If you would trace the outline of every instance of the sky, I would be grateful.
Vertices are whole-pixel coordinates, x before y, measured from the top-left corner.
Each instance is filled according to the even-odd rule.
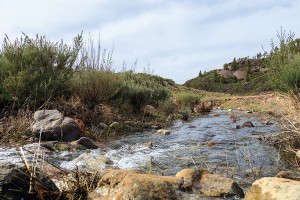
[[[131,0],[125,1],[116,0],[0,0],[0,45],[6,33],[11,41],[22,36],[22,32],[32,37],[36,34],[44,35],[52,41],[58,41],[62,39],[69,44],[75,36],[82,32],[86,38],[90,33],[96,40],[100,34],[101,46],[109,50],[113,49],[114,68],[118,71],[122,70],[125,62],[127,69],[132,69],[138,72],[150,72],[156,75],[171,79],[180,84],[197,76],[201,70],[202,72],[223,67],[224,63],[230,62],[235,58],[253,56],[264,49],[269,51],[272,37],[276,42],[276,33],[282,28],[288,31],[293,31],[298,38],[300,31],[300,0],[294,0],[189,0]]]

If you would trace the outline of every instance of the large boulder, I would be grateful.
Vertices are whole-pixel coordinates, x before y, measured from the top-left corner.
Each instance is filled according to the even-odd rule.
[[[37,168],[34,176],[32,176],[25,167],[20,167],[16,165],[9,163],[5,161],[0,161],[0,199],[29,199],[27,200],[39,199],[36,197],[40,196],[41,199],[58,199],[60,195],[59,194],[59,189],[50,178],[45,175]],[[31,192],[30,190],[31,187]]]
[[[299,200],[300,198],[300,182],[298,181],[291,180],[282,178],[272,177],[266,177],[255,181],[250,188],[246,194],[245,199],[246,200]]]
[[[63,141],[68,142],[76,140],[80,138],[81,132],[79,125],[72,119],[68,117],[64,117],[58,110],[39,110],[34,113],[34,119],[35,121],[31,128],[36,137],[41,137],[42,140],[54,141]]]
[[[103,199],[110,200],[117,199],[121,200],[130,199],[178,199],[176,193],[176,189],[178,189],[178,185],[180,184],[180,180],[173,177],[165,176],[161,176],[146,174],[142,174],[137,172],[126,170],[111,170],[104,174],[98,184],[98,186],[95,192],[91,193],[90,196],[93,200],[99,200]]]
[[[176,177],[170,176],[161,176],[149,174],[143,174],[138,172],[126,170],[112,170],[105,172],[99,182],[95,191],[88,196],[94,200],[99,200],[106,199],[104,200],[117,199],[121,200],[130,199],[202,199],[203,195],[216,197],[226,195],[238,195],[244,198],[244,194],[241,188],[233,181],[220,175],[213,175],[210,171],[203,169],[186,169],[177,173]]]

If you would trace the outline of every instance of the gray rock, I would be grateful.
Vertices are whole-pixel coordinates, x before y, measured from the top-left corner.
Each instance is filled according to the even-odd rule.
[[[0,199],[38,199],[37,192],[36,190],[42,189],[45,191],[41,193],[43,199],[57,199],[59,194],[59,190],[52,180],[38,169],[36,169],[35,178],[33,179],[36,186],[33,188],[33,192],[29,194],[30,182],[30,177],[31,177],[29,173],[25,167],[19,167],[10,163],[3,163],[1,160],[0,175]]]
[[[63,141],[68,142],[76,140],[80,138],[81,131],[80,128],[76,122],[72,119],[68,117],[64,117],[59,111],[55,110],[39,110],[34,113],[34,118],[35,122],[32,126],[31,128],[36,137],[41,137],[42,140],[52,141],[54,140],[59,141]]]
[[[104,129],[108,128],[108,124],[107,126],[105,123],[101,123],[97,126],[99,127],[97,128]]]
[[[246,121],[248,122],[243,123],[242,127],[255,127],[251,121]]]
[[[84,146],[85,148],[90,149],[95,149],[99,148],[95,142],[91,139],[86,137],[81,137],[80,139],[76,141],[76,143]]]

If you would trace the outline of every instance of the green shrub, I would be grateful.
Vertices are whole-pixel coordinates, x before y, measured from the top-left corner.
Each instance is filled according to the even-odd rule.
[[[160,111],[164,113],[164,114],[168,116],[168,115],[173,114],[176,110],[177,106],[174,100],[172,99],[168,99],[170,100],[163,101],[159,104],[158,109]]]
[[[297,94],[299,93],[300,83],[300,55],[296,55],[293,59],[289,60],[286,64],[283,65],[283,67],[277,69],[277,71],[273,73],[274,77],[276,77],[274,81],[275,85],[276,83],[276,88],[277,88],[283,91],[287,91],[291,90],[295,93]]]
[[[72,73],[72,67],[77,57],[81,42],[81,34],[74,39],[74,45],[71,47],[63,43],[54,43],[47,40],[45,36],[37,36],[34,38],[30,38],[25,35],[24,38],[18,39],[12,44],[9,40],[7,36],[4,40],[3,45],[0,55],[0,83],[4,93],[8,94],[10,98],[22,105],[23,103],[27,102],[33,106],[38,106],[48,100],[49,98],[57,96],[68,90],[67,86]]]
[[[179,112],[182,116],[183,121],[184,120],[188,120],[190,117],[192,110],[191,112],[191,108],[187,107],[183,107]]]
[[[160,101],[164,101],[170,97],[170,91],[166,88],[157,83],[152,79],[145,76],[141,74],[135,74],[129,71],[122,74],[124,81],[122,88],[119,93],[116,100],[117,104],[120,105],[127,103],[131,106],[134,112],[137,112],[141,110],[141,108],[149,104],[154,105],[158,105]]]
[[[197,94],[190,93],[184,92],[182,93],[178,93],[180,94],[175,95],[177,104],[182,108],[188,108],[192,109],[195,105],[199,104],[201,99],[201,95]]]
[[[121,88],[122,80],[118,74],[108,71],[100,71],[90,69],[86,70],[81,70],[74,73],[71,83],[73,91],[81,100],[85,104],[89,107],[93,107],[99,103],[107,102],[111,98],[119,92]]]

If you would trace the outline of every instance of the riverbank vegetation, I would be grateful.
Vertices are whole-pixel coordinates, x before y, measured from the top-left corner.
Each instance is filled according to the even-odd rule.
[[[118,130],[112,132],[127,132],[131,130],[137,131],[149,127],[164,127],[174,118],[183,118],[180,111],[188,107],[192,112],[192,107],[200,102],[200,95],[194,94],[193,90],[177,85],[174,81],[145,73],[137,73],[132,70],[116,71],[113,66],[113,50],[103,49],[99,41],[94,40],[91,36],[84,38],[82,33],[75,37],[71,45],[63,42],[52,42],[45,37],[37,35],[32,38],[24,34],[21,38],[11,41],[7,35],[4,39],[0,53],[0,106],[1,124],[0,137],[6,141],[13,138],[20,140],[20,134],[27,130],[24,126],[30,127],[31,114],[38,109],[58,109],[66,115],[79,118],[86,124],[87,134],[93,135],[92,127],[97,127],[101,123],[110,124],[117,121],[122,123]],[[153,108],[153,112],[144,112],[144,108],[150,104]],[[178,103],[172,96],[180,98]],[[25,123],[14,123],[16,119]],[[189,116],[184,116],[185,120]]]

